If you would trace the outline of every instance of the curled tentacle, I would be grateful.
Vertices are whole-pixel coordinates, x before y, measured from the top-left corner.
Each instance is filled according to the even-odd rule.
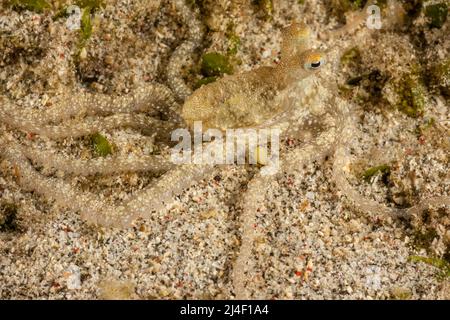
[[[186,84],[182,76],[181,71],[187,57],[191,56],[195,49],[201,45],[204,33],[202,25],[196,13],[193,12],[187,5],[184,0],[175,0],[173,2],[175,6],[188,28],[188,38],[179,46],[175,50],[171,57],[166,71],[167,73],[167,82],[179,100],[184,101],[193,92]]]
[[[97,212],[106,208],[104,205],[96,200],[93,195],[88,193],[78,192],[67,183],[61,180],[46,177],[36,171],[28,160],[21,151],[17,143],[11,140],[7,141],[3,139],[0,144],[5,152],[1,156],[16,167],[18,184],[27,190],[32,190],[42,195],[46,198],[55,200],[56,204],[65,207],[69,207],[75,211],[82,211]]]
[[[355,126],[356,120],[349,116],[345,126],[342,132],[341,142],[338,146],[335,153],[335,157],[333,165],[333,178],[338,188],[354,208],[362,212],[366,212],[375,213],[382,216],[400,217],[407,220],[411,219],[412,215],[420,211],[429,206],[450,205],[450,197],[444,196],[434,197],[421,200],[419,204],[407,209],[401,209],[389,207],[379,203],[360,194],[355,188],[351,186],[347,178],[350,168],[351,157],[348,148],[348,143],[351,139],[358,131]]]

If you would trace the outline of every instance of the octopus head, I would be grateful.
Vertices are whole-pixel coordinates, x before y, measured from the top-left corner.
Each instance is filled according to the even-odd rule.
[[[281,49],[281,55],[280,74],[284,79],[285,84],[305,78],[321,69],[325,62],[325,54],[322,52],[317,50],[311,49],[311,35],[312,33],[309,27],[303,23],[293,23],[283,30],[283,39]]]
[[[281,48],[282,60],[286,61],[288,60],[297,54],[306,50],[310,47],[311,30],[306,24],[302,23],[292,23],[291,25],[282,30],[282,36],[283,39]]]
[[[305,24],[304,23],[300,23],[294,22],[283,30],[283,36],[292,40],[301,41],[306,41],[309,39],[311,32],[310,28]]]

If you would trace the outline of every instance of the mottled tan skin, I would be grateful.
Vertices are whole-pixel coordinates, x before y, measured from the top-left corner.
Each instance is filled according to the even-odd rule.
[[[281,62],[277,65],[272,67],[267,66],[243,73],[224,77],[213,83],[201,87],[188,97],[183,106],[182,116],[190,128],[195,121],[202,121],[203,129],[214,128],[222,130],[229,128],[256,127],[283,111],[282,107],[273,102],[278,93],[288,87],[291,83],[301,80],[317,71],[323,61],[323,54],[315,50],[308,49],[309,30],[303,24],[293,24],[284,30],[281,57]],[[311,69],[311,65],[319,63],[319,67]]]

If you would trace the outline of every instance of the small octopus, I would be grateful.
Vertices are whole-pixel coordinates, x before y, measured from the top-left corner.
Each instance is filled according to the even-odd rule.
[[[236,75],[227,75],[215,82],[201,87],[188,97],[182,108],[182,117],[191,128],[194,121],[202,121],[203,129],[214,128],[222,130],[230,128],[257,127],[283,112],[284,105],[274,103],[275,97],[286,89],[293,83],[297,82],[317,72],[325,62],[324,55],[321,51],[310,48],[310,30],[305,24],[294,23],[283,30],[283,38],[280,63],[275,66],[266,66]]]

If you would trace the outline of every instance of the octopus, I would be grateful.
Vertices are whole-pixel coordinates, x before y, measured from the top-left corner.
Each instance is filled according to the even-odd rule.
[[[305,25],[293,24],[283,31],[282,57],[280,63],[275,67],[263,67],[244,73],[232,76],[226,76],[218,81],[200,88],[187,98],[182,110],[182,117],[191,128],[194,121],[202,121],[203,128],[214,128],[223,130],[233,128],[256,127],[286,111],[287,104],[278,103],[273,100],[294,83],[299,82],[318,71],[324,63],[324,56],[322,52],[308,48],[310,31]]]
[[[130,127],[140,131],[144,135],[156,134],[156,139],[166,143],[174,129],[184,127],[192,129],[196,121],[201,121],[205,129],[213,128],[223,131],[232,128],[270,129],[277,128],[281,130],[281,138],[295,139],[298,144],[281,155],[281,168],[276,175],[264,175],[262,169],[252,177],[239,201],[242,208],[240,217],[241,237],[233,263],[230,280],[233,288],[233,296],[238,299],[249,299],[247,287],[251,280],[251,260],[255,236],[253,227],[270,180],[301,169],[303,164],[333,156],[333,180],[355,209],[397,217],[407,217],[416,211],[431,205],[450,204],[450,198],[438,197],[423,200],[419,206],[407,209],[390,208],[362,196],[350,184],[347,179],[350,158],[347,143],[354,132],[355,121],[351,112],[353,106],[336,94],[337,86],[329,77],[342,48],[334,48],[325,52],[311,48],[311,30],[303,23],[293,23],[283,30],[280,62],[274,66],[266,66],[240,74],[226,76],[193,92],[179,74],[185,57],[191,55],[200,45],[204,32],[196,13],[181,0],[173,3],[188,27],[187,39],[172,54],[167,69],[168,86],[156,83],[145,84],[129,94],[117,97],[75,89],[61,99],[55,109],[32,112],[19,111],[8,97],[1,96],[0,121],[16,133],[4,132],[0,135],[1,157],[15,169],[17,183],[26,190],[31,190],[63,207],[79,213],[87,223],[108,228],[129,228],[137,218],[145,219],[159,211],[167,211],[174,198],[199,180],[208,178],[215,169],[215,165],[198,165],[194,164],[174,165],[167,154],[142,156],[120,156],[85,160],[65,157],[39,148],[31,142],[19,142],[16,136],[20,132],[36,137],[57,140],[81,137],[98,132]],[[133,194],[131,198],[117,206],[100,199],[93,193],[76,188],[65,180],[39,172],[36,166],[58,170],[73,176],[109,175],[124,172],[150,172],[161,174],[149,186]],[[328,74],[320,75],[328,67]]]

